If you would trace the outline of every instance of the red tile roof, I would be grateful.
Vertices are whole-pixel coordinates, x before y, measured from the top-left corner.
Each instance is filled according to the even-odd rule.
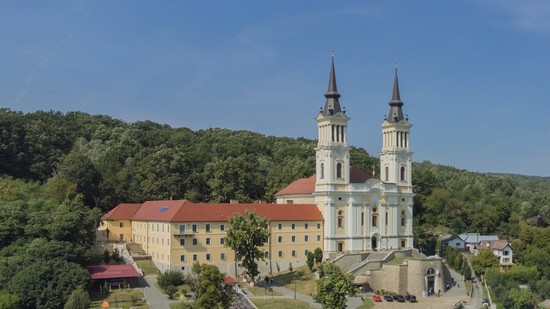
[[[165,201],[148,201],[144,202],[137,212],[133,215],[132,220],[157,221],[171,221],[174,216],[180,209],[184,204],[189,203],[185,200],[167,200]]]
[[[295,181],[275,194],[275,196],[286,195],[308,194],[312,194],[315,190],[315,183],[316,179],[315,175],[308,178],[302,178]],[[358,168],[351,166],[350,169],[350,183],[362,183],[373,177],[368,173],[363,171]]]
[[[131,278],[136,277],[142,277],[132,265],[99,265],[97,266],[88,266],[86,267],[89,273],[89,277],[94,280],[103,279]]]
[[[323,221],[323,217],[316,205],[312,204],[220,204],[192,203],[186,202],[173,217],[171,221],[176,222],[227,222],[235,214],[245,214],[246,211],[255,211],[258,215],[273,221]]]
[[[112,209],[101,217],[102,220],[109,220],[107,219],[116,220],[128,220],[132,218],[132,217],[138,210],[142,204],[137,204],[121,203],[114,208]]]
[[[315,175],[308,178],[302,178],[295,181],[275,194],[275,196],[283,195],[306,194],[312,194],[315,190],[315,183],[316,179]]]

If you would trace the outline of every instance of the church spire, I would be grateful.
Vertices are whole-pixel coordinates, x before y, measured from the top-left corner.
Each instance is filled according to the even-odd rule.
[[[392,99],[389,103],[390,107],[390,111],[387,117],[388,122],[398,122],[404,119],[402,109],[403,103],[400,98],[399,86],[398,82],[397,63],[395,66],[395,73],[393,89]]]
[[[334,63],[334,50],[332,50],[332,59],[329,79],[328,88],[325,94],[326,100],[325,106],[323,112],[324,115],[332,115],[342,111],[340,106],[339,99],[341,95],[338,93],[335,74]]]

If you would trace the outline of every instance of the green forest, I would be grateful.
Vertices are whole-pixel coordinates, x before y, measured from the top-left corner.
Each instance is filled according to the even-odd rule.
[[[196,202],[227,202],[231,199],[247,202],[259,200],[273,202],[275,193],[296,179],[311,176],[315,171],[315,140],[272,136],[251,132],[216,128],[194,131],[187,128],[175,128],[149,121],[129,123],[103,115],[91,115],[80,112],[43,112],[23,113],[0,108],[0,304],[4,298],[17,297],[24,308],[57,308],[62,306],[74,289],[86,283],[86,273],[81,266],[97,261],[88,251],[99,216],[122,202],[142,202],[146,200],[185,199]],[[477,232],[496,235],[513,242],[515,263],[537,268],[537,276],[528,280],[536,299],[550,298],[550,229],[527,225],[525,219],[535,215],[550,217],[550,177],[476,173],[427,162],[413,163],[414,207],[414,229],[416,245],[430,253],[434,252],[437,235],[445,233]],[[351,164],[367,172],[379,171],[379,161],[362,148],[350,147]],[[55,298],[45,297],[43,291],[49,289]],[[47,282],[58,282],[54,287]]]

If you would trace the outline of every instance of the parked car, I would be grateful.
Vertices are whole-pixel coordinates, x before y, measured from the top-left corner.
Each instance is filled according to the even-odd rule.
[[[385,301],[389,302],[393,302],[393,297],[390,295],[384,295],[383,297]]]
[[[400,302],[405,302],[405,297],[402,295],[397,295],[397,301]]]
[[[413,303],[416,302],[417,302],[416,296],[414,295],[409,295],[409,299],[408,301]]]
[[[393,300],[396,301],[398,300],[398,295],[392,295]]]
[[[374,294],[374,296],[373,294],[371,298],[372,300],[372,301],[376,302],[380,302],[382,301],[382,297],[380,295],[376,294]]]
[[[484,308],[488,308],[489,306],[489,304],[488,299],[482,299],[482,307]]]

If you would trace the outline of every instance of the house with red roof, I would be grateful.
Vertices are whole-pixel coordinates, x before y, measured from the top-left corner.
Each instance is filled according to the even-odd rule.
[[[106,236],[107,240],[112,241],[121,242],[128,241],[132,239],[132,234],[131,219],[134,214],[138,211],[142,204],[139,204],[122,203],[108,212],[101,217],[101,221],[102,225],[101,228],[106,230]]]

